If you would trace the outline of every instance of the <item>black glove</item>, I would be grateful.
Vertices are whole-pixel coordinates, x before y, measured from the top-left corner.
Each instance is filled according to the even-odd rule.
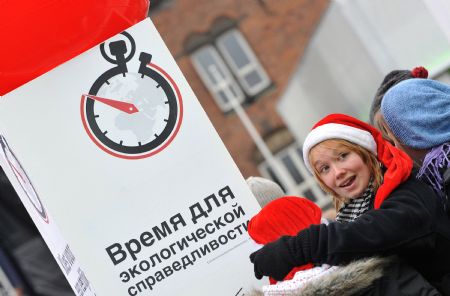
[[[295,267],[305,264],[295,259],[291,252],[289,245],[292,244],[295,237],[284,236],[276,241],[266,244],[264,247],[250,255],[250,260],[254,265],[254,271],[256,279],[260,279],[264,276],[268,276],[278,281],[283,280],[288,273]]]

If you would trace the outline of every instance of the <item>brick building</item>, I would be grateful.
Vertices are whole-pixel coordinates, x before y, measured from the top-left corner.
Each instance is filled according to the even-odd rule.
[[[298,0],[294,1],[278,0],[166,0],[158,1],[151,1],[150,16],[230,153],[244,176],[261,175],[274,179],[280,183],[288,193],[306,196],[324,206],[327,200],[304,168],[299,152],[300,146],[295,140],[276,111],[276,105],[322,16],[329,4],[328,0]],[[266,162],[241,121],[231,107],[231,100],[239,101],[259,133],[279,164],[277,170],[272,169]]]

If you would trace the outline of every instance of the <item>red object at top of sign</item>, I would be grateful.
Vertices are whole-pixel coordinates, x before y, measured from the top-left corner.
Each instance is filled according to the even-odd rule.
[[[6,0],[0,2],[0,35],[2,39],[0,50],[0,95],[3,95],[37,77],[94,46],[117,34],[145,18],[148,12],[149,0],[23,0]]]

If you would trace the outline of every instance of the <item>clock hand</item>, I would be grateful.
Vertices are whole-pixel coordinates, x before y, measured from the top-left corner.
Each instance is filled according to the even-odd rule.
[[[135,105],[131,103],[124,102],[122,101],[105,98],[100,97],[87,94],[83,94],[83,96],[105,104],[110,106],[121,111],[131,114],[135,113],[139,111]]]

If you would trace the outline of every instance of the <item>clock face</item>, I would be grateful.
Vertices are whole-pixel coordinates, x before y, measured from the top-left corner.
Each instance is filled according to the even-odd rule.
[[[0,143],[7,161],[10,167],[13,172],[26,195],[34,207],[42,218],[47,224],[49,222],[48,217],[44,208],[32,184],[24,170],[18,160],[10,149],[4,137],[0,135]]]
[[[106,79],[102,76],[96,81],[88,94],[83,96],[81,106],[83,123],[91,139],[103,150],[115,156],[128,159],[148,157],[157,153],[163,149],[171,142],[178,130],[181,122],[182,110],[181,96],[177,87],[172,79],[160,68],[155,65],[149,64],[144,74],[131,72],[119,73]]]

